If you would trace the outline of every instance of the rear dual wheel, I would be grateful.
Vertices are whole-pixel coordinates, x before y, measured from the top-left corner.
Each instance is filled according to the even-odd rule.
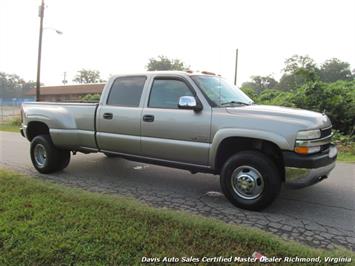
[[[30,151],[32,164],[39,172],[44,174],[51,173],[62,170],[67,167],[70,161],[70,151],[66,150],[59,149],[55,147],[49,135],[39,135],[34,138],[31,142],[31,146]]]

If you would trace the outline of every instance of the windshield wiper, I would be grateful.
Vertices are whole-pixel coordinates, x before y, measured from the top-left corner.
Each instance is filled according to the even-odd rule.
[[[227,102],[221,103],[222,106],[227,105],[233,104],[246,105],[251,105],[248,103],[237,101],[229,101]]]

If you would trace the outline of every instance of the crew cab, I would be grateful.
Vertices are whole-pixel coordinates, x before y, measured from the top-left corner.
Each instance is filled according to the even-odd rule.
[[[41,173],[50,173],[63,170],[69,164],[71,153],[81,152],[86,153],[100,152],[109,157],[115,157],[189,170],[191,173],[202,172],[220,175],[221,188],[225,196],[237,207],[252,210],[261,210],[270,204],[278,195],[283,183],[290,187],[299,188],[314,184],[325,178],[335,166],[338,149],[331,143],[332,131],[331,122],[325,114],[305,110],[273,106],[256,105],[248,96],[221,77],[213,74],[169,71],[158,71],[133,74],[112,76],[104,88],[99,103],[73,103],[39,102],[23,104],[21,134],[31,142],[30,154],[33,165]]]

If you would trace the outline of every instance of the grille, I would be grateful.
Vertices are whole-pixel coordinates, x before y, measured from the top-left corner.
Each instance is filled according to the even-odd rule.
[[[319,138],[324,138],[332,134],[332,127],[328,127],[328,128],[321,129],[321,137]],[[330,146],[330,143],[326,144],[321,146],[321,152],[329,151],[328,150]]]
[[[321,137],[319,138],[323,138],[328,136],[331,135],[332,131],[332,127],[328,127],[328,128],[321,129]]]
[[[331,144],[326,144],[321,146],[321,151],[320,149],[321,153],[323,151],[327,151],[329,149],[330,145]]]

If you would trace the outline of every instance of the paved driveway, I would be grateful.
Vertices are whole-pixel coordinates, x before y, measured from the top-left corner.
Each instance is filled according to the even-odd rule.
[[[118,158],[112,159],[107,158],[102,154],[77,155],[72,157],[71,165],[62,172],[52,175],[40,175],[32,167],[29,156],[29,142],[16,133],[0,132],[0,165],[70,186],[80,187],[88,190],[130,196],[154,206],[183,210],[222,220],[228,223],[249,225],[276,234],[285,239],[292,239],[312,246],[330,248],[339,245],[355,251],[355,164],[338,163],[328,179],[316,185],[300,190],[290,190],[283,188],[281,194],[274,204],[262,212],[252,212],[239,209],[231,205],[220,193],[219,181],[218,176],[206,174],[197,174],[193,175],[186,171],[137,163]]]

